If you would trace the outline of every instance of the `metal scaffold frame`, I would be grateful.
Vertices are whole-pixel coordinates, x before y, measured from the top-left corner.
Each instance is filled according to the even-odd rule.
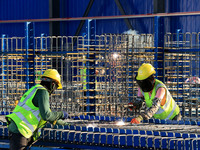
[[[87,148],[102,149],[103,146],[108,149],[121,149],[125,148],[134,149],[140,148],[161,149],[181,149],[186,146],[188,149],[199,148],[200,144],[199,137],[199,128],[200,122],[198,118],[200,114],[199,105],[200,66],[199,59],[199,33],[182,33],[178,29],[176,34],[167,33],[163,36],[159,30],[163,20],[159,17],[155,17],[155,34],[139,34],[135,35],[123,34],[112,34],[96,35],[95,30],[95,20],[87,20],[87,33],[82,36],[47,36],[43,34],[39,37],[34,37],[34,24],[30,23],[25,23],[26,37],[8,37],[4,35],[0,38],[1,46],[1,70],[2,72],[0,80],[2,91],[0,94],[2,106],[2,115],[8,114],[13,110],[16,101],[20,99],[24,92],[33,85],[39,83],[40,77],[45,70],[51,68],[57,69],[61,76],[63,89],[55,92],[50,98],[50,104],[51,110],[64,110],[73,114],[74,118],[68,121],[72,124],[68,126],[55,126],[53,130],[48,123],[42,130],[41,139],[39,145],[51,147],[68,148],[72,148],[75,144],[79,148]],[[154,65],[156,70],[156,77],[164,82],[175,100],[180,107],[183,118],[181,121],[152,119],[145,120],[139,125],[134,126],[129,123],[133,117],[144,111],[143,109],[136,111],[129,111],[127,104],[135,99],[137,95],[137,86],[135,80],[135,76],[139,67],[143,63],[150,63]],[[5,123],[0,123],[1,130],[0,135],[2,139],[7,142],[8,136],[8,130]],[[119,121],[125,121],[125,125],[119,127],[116,123]],[[5,148],[10,147],[5,144]]]
[[[164,45],[165,50],[164,57],[165,65],[164,67],[165,71],[164,80],[168,87],[170,89],[173,96],[179,104],[182,110],[182,113],[183,117],[187,118],[187,117],[195,119],[199,117],[200,111],[199,107],[200,101],[199,92],[200,78],[199,80],[200,75],[199,68],[200,70],[199,59],[199,52],[200,54],[199,45],[199,33],[188,33],[190,32],[185,33],[181,33],[181,32],[180,28],[176,33],[166,33],[165,36],[165,47]]]
[[[2,54],[1,64],[2,74],[1,78],[2,88],[2,110],[12,111],[16,100],[20,99],[24,92],[33,85],[39,83],[39,78],[44,71],[49,68],[54,68],[58,70],[62,78],[63,90],[58,90],[50,98],[51,110],[65,110],[74,113],[96,115],[109,116],[128,117],[136,115],[139,112],[132,112],[128,111],[127,106],[129,102],[133,101],[137,94],[137,86],[134,78],[140,65],[145,62],[151,63],[155,66],[158,78],[164,81],[175,99],[181,107],[182,115],[186,118],[194,118],[199,116],[199,96],[198,92],[193,90],[198,88],[198,83],[192,84],[189,81],[189,89],[184,81],[191,76],[199,76],[199,53],[198,49],[199,45],[199,33],[185,34],[180,33],[180,29],[176,34],[167,34],[163,37],[164,45],[158,41],[159,33],[159,26],[155,26],[155,35],[149,34],[130,35],[124,34],[120,34],[96,35],[95,30],[95,20],[87,20],[87,33],[83,36],[46,36],[42,33],[40,37],[34,37],[34,24],[30,23],[26,23],[26,37],[16,37],[8,38],[4,34],[0,40],[2,44],[1,48]],[[155,25],[159,24],[160,19],[158,16],[155,20]],[[189,52],[187,48],[195,49],[195,52]],[[193,72],[192,68],[196,69]]]

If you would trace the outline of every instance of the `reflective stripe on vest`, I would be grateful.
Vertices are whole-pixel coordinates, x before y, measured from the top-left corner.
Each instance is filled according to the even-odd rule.
[[[162,119],[173,119],[179,112],[179,108],[175,101],[173,99],[171,95],[164,84],[160,81],[156,79],[154,88],[153,89],[151,96],[151,99],[148,92],[142,92],[143,96],[144,94],[146,105],[147,103],[147,107],[151,107],[152,106],[152,102],[155,97],[157,90],[161,87],[165,88],[166,92],[166,101],[164,105],[159,107],[158,111],[153,115],[155,117],[153,118]]]
[[[32,136],[34,131],[36,130],[38,126],[41,119],[40,112],[39,113],[39,108],[34,106],[34,105],[32,102],[32,100],[34,96],[38,89],[45,89],[44,87],[38,84],[30,89],[23,95],[18,104],[15,108],[12,114],[5,116],[9,119],[7,120],[11,119],[14,121],[17,126],[19,131],[24,137],[28,138]]]
[[[169,115],[168,115],[166,119],[170,119],[170,120],[174,118],[177,114],[173,115],[175,114],[173,113],[177,111],[178,113],[180,111],[178,106],[175,101],[173,101],[174,105],[173,103],[173,108]]]

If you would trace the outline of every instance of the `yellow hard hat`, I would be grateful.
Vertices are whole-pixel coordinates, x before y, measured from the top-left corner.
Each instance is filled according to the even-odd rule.
[[[151,64],[147,63],[143,63],[138,70],[138,73],[136,79],[138,80],[142,80],[146,79],[150,76],[156,73],[156,72],[154,68]]]
[[[58,83],[58,89],[62,89],[61,80],[61,79],[60,75],[56,69],[49,69],[47,70],[46,70],[42,76],[43,77],[47,77],[54,80]]]

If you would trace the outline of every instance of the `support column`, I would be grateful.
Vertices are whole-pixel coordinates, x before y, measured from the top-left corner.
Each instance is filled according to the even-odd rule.
[[[154,66],[156,70],[156,76],[159,80],[164,81],[164,31],[163,33],[164,29],[164,18],[159,16],[155,16],[157,17],[154,17],[154,43],[155,51],[154,49],[155,55],[155,61]]]
[[[49,18],[60,18],[60,0],[49,0]],[[58,36],[62,35],[60,33],[60,21],[54,21],[49,23],[50,36]]]
[[[86,92],[86,98],[87,96],[86,102],[87,106],[86,107],[86,113],[87,111],[89,115],[95,115],[96,108],[95,101],[95,94],[96,96],[95,89],[95,53],[91,53],[91,51],[95,51],[96,37],[95,39],[96,31],[96,20],[87,20],[86,22],[87,34],[86,38],[88,43],[85,44],[89,45],[87,47],[86,64],[85,64],[87,69],[86,70],[86,83],[87,81],[86,87],[87,91]]]
[[[25,72],[26,78],[25,76],[26,88],[27,90],[33,86],[35,85],[35,70],[34,72],[35,68],[35,43],[34,39],[35,35],[34,30],[35,27],[33,22],[26,22],[25,25],[25,46],[26,50],[25,57]]]
[[[9,69],[5,67],[7,66],[6,60],[4,56],[6,55],[4,54],[6,49],[7,49],[6,39],[6,35],[3,34],[2,37],[2,44],[1,42],[2,46],[2,91],[1,89],[2,93],[2,100],[1,104],[2,106],[2,110],[3,112],[6,107],[6,94],[7,96],[6,89],[6,78],[7,80],[6,76],[8,73],[8,71],[5,71]]]
[[[156,72],[156,76],[159,80],[164,81],[164,17],[161,17],[158,16],[154,17],[154,46],[156,47],[155,50],[155,61],[154,66],[157,71]],[[161,13],[165,13],[165,0],[154,0],[154,14]]]
[[[153,4],[154,8],[154,14],[159,13],[165,13],[165,0],[154,0],[154,6]]]
[[[42,49],[46,49],[46,45],[47,39],[46,38],[47,34],[46,36],[43,32],[43,34],[41,34],[41,47]],[[41,58],[41,62],[42,60],[41,65],[41,73],[42,75],[44,70],[45,71],[44,69],[43,71],[43,66],[46,65],[45,68],[45,69],[49,69],[47,67],[47,61],[48,60],[44,60],[47,59],[45,56],[45,58],[43,61],[43,58]]]

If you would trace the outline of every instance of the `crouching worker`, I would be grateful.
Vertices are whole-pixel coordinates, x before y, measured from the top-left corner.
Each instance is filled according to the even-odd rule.
[[[140,114],[138,117],[132,119],[131,122],[133,124],[139,124],[143,119],[147,120],[153,117],[153,118],[158,119],[181,120],[181,116],[180,112],[179,107],[174,100],[165,85],[160,81],[154,78],[154,74],[156,73],[154,68],[151,64],[147,63],[143,63],[138,70],[138,72],[135,79],[139,87],[138,89],[137,100],[132,104],[136,106],[137,107],[132,107],[139,109],[138,106],[141,107],[143,102],[145,105],[145,112]]]
[[[60,75],[55,69],[49,69],[44,72],[44,73],[41,78],[41,83],[34,86],[27,91],[22,97],[17,105],[13,111],[13,113],[6,116],[7,121],[8,125],[10,144],[10,150],[23,150],[34,142],[40,135],[40,129],[45,126],[46,122],[51,122],[49,123],[55,124],[55,123],[63,125],[68,124],[62,120],[60,119],[64,119],[68,118],[68,114],[67,113],[63,111],[57,112],[53,112],[50,110],[49,97],[56,89],[60,89],[62,88]]]

